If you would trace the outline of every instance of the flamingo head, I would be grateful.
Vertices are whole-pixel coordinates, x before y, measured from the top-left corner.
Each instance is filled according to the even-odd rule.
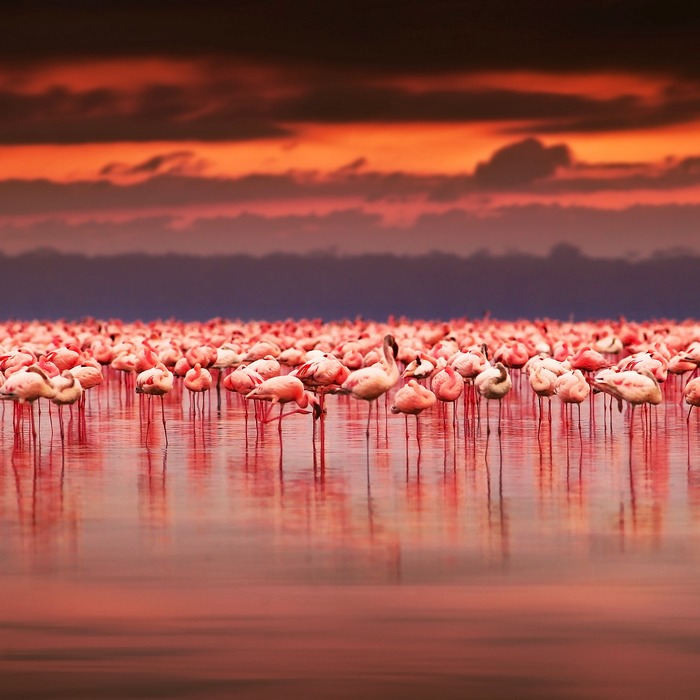
[[[318,397],[314,395],[307,391],[308,399],[308,403],[311,407],[314,421],[320,418],[326,411],[322,408]]]

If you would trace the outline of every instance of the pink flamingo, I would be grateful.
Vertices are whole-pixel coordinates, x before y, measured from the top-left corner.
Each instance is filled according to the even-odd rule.
[[[494,366],[490,367],[483,371],[475,378],[474,383],[476,389],[481,396],[489,401],[496,400],[499,402],[498,428],[498,433],[501,434],[502,400],[512,388],[512,382],[509,374],[503,363],[499,362]],[[487,402],[487,434],[490,434],[490,416]]]
[[[317,398],[305,389],[299,378],[289,375],[268,378],[248,393],[245,398],[261,401],[269,401],[271,405],[262,423],[267,423],[272,419],[268,416],[275,404],[279,404],[280,408],[278,419],[278,433],[282,434],[282,418],[297,413],[307,414],[313,412],[315,418],[320,416],[320,405]],[[295,402],[299,408],[283,413],[284,405],[291,402]],[[305,410],[311,404],[312,411]]]
[[[256,372],[265,379],[268,379],[280,375],[281,371],[281,367],[279,361],[274,357],[270,355],[267,355],[263,357],[251,362],[248,366],[249,369]]]
[[[82,385],[72,373],[70,369],[65,369],[57,376],[52,379],[51,382],[55,389],[54,395],[50,397],[51,402],[58,406],[59,421],[61,441],[64,442],[64,432],[63,409],[65,405],[72,405],[81,399],[83,392]]]
[[[452,403],[453,407],[453,430],[456,422],[456,408],[455,403],[463,393],[464,387],[464,382],[461,376],[456,373],[452,366],[446,364],[445,358],[441,357],[438,361],[438,370],[432,377],[431,384],[431,388],[437,399],[445,404]]]
[[[421,385],[414,379],[410,379],[407,385],[400,388],[396,393],[391,410],[393,414],[401,413],[405,415],[406,423],[406,439],[408,439],[408,415],[414,415],[416,418],[416,435],[419,452],[421,448],[420,441],[420,430],[418,416],[424,410],[433,406],[436,402],[436,395],[429,389]]]
[[[689,405],[689,408],[687,418],[688,423],[690,420],[690,415],[693,407],[697,407],[700,406],[700,377],[697,377],[690,380],[685,386],[683,391],[685,403]]]
[[[567,372],[558,377],[555,384],[555,392],[564,403],[573,404],[580,404],[590,395],[590,389],[589,385],[580,369],[575,369]]]
[[[480,349],[471,349],[464,352],[459,352],[452,356],[450,364],[459,375],[463,378],[464,384],[464,398],[465,430],[468,411],[468,406],[475,403],[474,386],[474,379],[483,371],[487,369],[491,366],[487,357],[487,347],[484,343]]]
[[[184,385],[191,393],[195,398],[201,394],[203,397],[204,392],[209,391],[213,383],[211,374],[208,369],[204,368],[198,362],[185,374],[184,381]],[[196,412],[196,403],[194,406]]]
[[[81,364],[85,358],[81,349],[76,344],[70,344],[63,347],[59,347],[54,350],[47,353],[45,358],[55,364],[61,372],[65,370],[71,369],[76,366]]]
[[[557,378],[555,384],[555,392],[564,404],[577,404],[579,412],[579,432],[581,427],[580,418],[580,404],[590,395],[590,387],[585,377],[580,369],[574,369],[566,372]]]
[[[167,428],[164,407],[164,395],[168,393],[172,390],[174,383],[174,376],[162,362],[158,362],[155,366],[140,373],[136,379],[136,392],[140,394],[146,394],[149,398],[148,422],[147,425],[146,439],[147,441],[151,420],[151,408],[150,404],[153,396],[159,396],[161,401],[161,410],[166,446],[168,445]]]
[[[588,347],[581,347],[569,360],[572,369],[576,369],[588,372],[596,372],[609,367],[610,363],[605,358],[602,354]]]
[[[395,386],[399,378],[399,373],[395,358],[398,351],[398,347],[392,334],[387,334],[383,340],[380,362],[368,367],[361,368],[351,373],[342,385],[342,391],[350,394],[356,398],[367,401],[369,405],[366,432],[367,437],[369,437],[372,402]]]
[[[0,388],[0,400],[12,400],[16,404],[22,405],[26,402],[30,404],[30,421],[33,437],[36,437],[36,432],[33,409],[33,403],[41,397],[51,399],[56,393],[56,389],[43,371],[36,364],[15,372],[8,377]],[[17,413],[15,410],[15,421],[14,426],[15,434],[19,433],[19,426]]]
[[[207,345],[200,345],[188,349],[185,353],[185,356],[190,366],[193,367],[197,364],[199,364],[201,368],[206,369],[213,366],[217,359],[217,348]]]
[[[605,370],[597,375],[594,380],[596,387],[617,399],[618,403],[618,409],[622,411],[622,400],[631,405],[632,414],[630,424],[631,429],[634,417],[634,408],[638,405],[650,404],[657,405],[661,403],[663,398],[658,381],[651,371],[643,367],[639,372],[632,370],[613,372]]]
[[[234,371],[224,377],[223,381],[223,385],[226,390],[234,392],[245,397],[249,393],[260,384],[264,381],[262,376],[255,371],[250,369],[247,365],[243,364],[237,367]],[[248,403],[244,401],[246,428],[247,430],[248,412]],[[257,419],[257,413],[255,417]]]
[[[229,344],[223,344],[216,349],[216,360],[211,367],[217,370],[216,392],[217,394],[217,410],[220,411],[221,405],[221,393],[220,391],[223,371],[240,364],[240,356],[237,348]]]
[[[301,380],[304,385],[313,389],[330,390],[341,387],[350,374],[350,372],[343,364],[340,360],[330,353],[323,353],[319,358],[306,362],[296,369],[292,374]]]
[[[405,378],[411,377],[417,380],[421,380],[431,377],[436,370],[437,360],[424,353],[419,353],[406,367],[402,375]]]
[[[542,399],[547,397],[549,404],[549,418],[551,423],[551,396],[554,395],[556,389],[557,375],[544,364],[536,364],[529,374],[529,383],[538,398],[539,414],[539,420],[542,421]]]
[[[1,370],[6,378],[15,372],[29,367],[37,362],[37,358],[35,353],[23,348],[17,351],[0,355],[0,372]]]

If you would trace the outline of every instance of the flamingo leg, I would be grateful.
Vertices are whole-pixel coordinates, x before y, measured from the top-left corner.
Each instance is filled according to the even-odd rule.
[[[166,448],[168,445],[168,439],[166,422],[164,406],[164,400],[163,395],[160,396],[161,404],[161,409],[163,428],[164,430],[165,442]]]

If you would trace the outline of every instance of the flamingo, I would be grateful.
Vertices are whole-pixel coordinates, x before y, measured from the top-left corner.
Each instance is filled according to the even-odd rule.
[[[464,397],[465,429],[468,410],[467,398],[470,404],[475,404],[474,387],[474,379],[483,371],[491,366],[487,357],[487,348],[486,344],[482,344],[481,349],[470,349],[465,352],[459,352],[454,354],[450,360],[450,364],[459,375],[463,378],[464,384]]]
[[[690,380],[685,386],[683,391],[685,403],[689,405],[689,408],[687,418],[688,423],[690,420],[690,415],[693,407],[697,407],[700,406],[700,377],[697,377]]]
[[[596,372],[602,369],[608,368],[610,364],[601,353],[588,347],[582,347],[571,357],[569,361],[572,368],[588,372]]]
[[[58,406],[59,421],[61,441],[64,441],[63,407],[66,405],[71,405],[79,401],[83,394],[83,388],[81,384],[71,371],[70,369],[65,369],[57,376],[50,380],[55,389],[54,395],[50,397],[51,402]]]
[[[455,371],[451,365],[448,365],[444,357],[440,357],[438,361],[438,368],[431,380],[431,388],[437,399],[444,403],[453,403],[453,431],[456,424],[456,407],[455,403],[462,394],[464,390],[464,381],[460,375]]]
[[[418,416],[424,410],[434,405],[437,399],[434,392],[421,385],[414,379],[410,379],[408,383],[397,391],[390,411],[394,414],[403,413],[406,418],[406,437],[408,440],[408,415],[414,415],[416,418],[416,436],[419,452],[420,450],[420,430]]]
[[[0,390],[0,400],[10,400],[20,405],[26,402],[30,404],[30,420],[33,438],[37,436],[34,420],[33,403],[41,397],[51,399],[56,393],[56,389],[44,372],[36,364],[13,373],[5,380]],[[15,435],[20,431],[15,411]]]
[[[235,370],[224,377],[223,382],[224,388],[228,391],[234,392],[244,397],[264,380],[262,376],[245,364],[241,364]],[[245,418],[247,427],[248,413],[248,404],[244,401]]]
[[[619,410],[622,410],[622,400],[633,406],[644,404],[659,405],[662,400],[662,396],[658,381],[652,372],[643,367],[639,372],[632,370],[617,372],[606,371],[598,373],[594,380],[596,387],[617,399]]]
[[[579,432],[581,427],[580,418],[580,404],[590,395],[590,387],[581,369],[576,369],[565,372],[557,378],[555,384],[555,392],[564,404],[577,404],[579,411]]]
[[[37,362],[37,358],[35,354],[25,348],[23,348],[15,352],[0,355],[0,371],[2,371],[5,377],[9,377],[13,373],[31,366]]]
[[[253,389],[263,382],[263,377],[247,365],[243,364],[224,378],[223,383],[225,389],[244,395],[248,394]]]
[[[188,349],[185,353],[185,356],[190,367],[194,367],[198,363],[203,370],[213,366],[217,360],[218,353],[216,348],[209,345],[200,345]]]
[[[437,360],[424,353],[418,353],[415,357],[406,367],[401,377],[407,378],[411,377],[418,380],[425,379],[431,377],[436,370]]]
[[[544,364],[535,364],[529,374],[529,383],[538,398],[539,414],[540,423],[542,419],[542,399],[546,397],[549,403],[549,419],[551,423],[551,396],[554,395],[556,389],[557,375]]]
[[[274,342],[270,340],[258,340],[248,351],[243,358],[243,362],[251,363],[257,360],[265,358],[269,356],[276,359],[281,353],[281,348]]]
[[[575,369],[567,372],[558,377],[555,384],[555,392],[564,403],[575,404],[580,404],[590,395],[590,389],[589,385],[580,369]]]
[[[398,352],[398,347],[392,334],[387,334],[383,339],[380,362],[370,366],[361,368],[351,373],[344,382],[341,388],[343,392],[348,393],[357,398],[367,401],[369,405],[366,432],[369,438],[372,403],[380,396],[387,392],[397,384],[399,377],[399,372],[395,359]]]
[[[271,405],[267,416],[262,422],[266,423],[270,421],[269,414],[275,404],[279,404],[280,408],[278,419],[278,433],[282,434],[282,418],[297,413],[307,414],[313,412],[314,418],[318,418],[320,414],[320,405],[317,398],[312,394],[304,389],[304,385],[299,378],[289,375],[268,378],[263,381],[246,395],[245,399],[253,399],[261,401],[269,401]],[[297,403],[298,408],[283,414],[284,405],[291,402]],[[312,411],[305,410],[311,404]]]
[[[281,367],[279,361],[271,355],[267,355],[252,362],[248,366],[249,369],[258,373],[264,379],[268,379],[280,375],[281,371]]]
[[[474,383],[476,389],[482,397],[488,400],[497,400],[499,403],[499,412],[498,431],[500,435],[501,430],[502,400],[512,388],[512,382],[509,374],[504,364],[498,361],[495,366],[487,368],[483,371],[475,378]],[[487,403],[487,433],[490,433],[489,413]]]
[[[167,428],[164,407],[164,395],[168,393],[172,390],[174,383],[174,376],[162,362],[157,362],[154,367],[146,370],[137,375],[136,382],[136,393],[145,394],[149,397],[149,404],[147,430],[146,440],[150,426],[151,418],[150,403],[153,396],[159,396],[161,401],[161,410],[166,446],[168,445]]]
[[[634,418],[634,408],[638,405],[648,404],[657,405],[661,403],[663,398],[657,378],[649,369],[642,367],[639,371],[629,370],[613,373],[615,372],[603,371],[595,376],[595,385],[618,400],[618,409],[622,411],[622,400],[631,405],[632,415],[631,426]]]
[[[323,353],[321,357],[306,362],[296,369],[292,374],[301,380],[304,385],[310,388],[325,390],[330,390],[341,387],[350,374],[350,372],[343,364],[340,360],[330,353]]]
[[[454,402],[459,398],[462,393],[464,383],[460,375],[459,376],[452,366],[446,364],[444,358],[440,358],[438,362],[438,370],[432,377],[431,384],[431,388],[438,400],[445,402]]]
[[[207,391],[211,388],[213,381],[211,374],[207,369],[202,367],[198,361],[185,375],[184,380],[184,385],[195,397]]]
[[[54,350],[47,353],[46,358],[55,364],[61,372],[79,365],[85,360],[84,355],[81,349],[76,344],[70,344],[64,347],[59,347]]]
[[[223,344],[216,349],[216,359],[212,366],[217,370],[216,392],[217,394],[217,410],[221,409],[221,396],[220,391],[222,376],[222,371],[240,364],[240,358],[238,350],[233,346],[229,344]]]

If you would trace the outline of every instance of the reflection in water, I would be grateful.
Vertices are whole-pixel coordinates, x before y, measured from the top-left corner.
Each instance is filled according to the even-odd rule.
[[[458,404],[457,422],[445,406],[420,415],[420,446],[412,423],[408,440],[403,416],[390,416],[387,400],[377,406],[369,439],[365,435],[366,407],[345,396],[327,396],[323,425],[295,416],[286,422],[281,440],[275,424],[258,428],[238,397],[225,396],[220,411],[212,410],[215,394],[189,411],[177,396],[165,397],[168,441],[156,415],[146,437],[140,418],[146,410],[123,381],[90,392],[85,421],[66,415],[66,442],[61,444],[56,417],[43,406],[36,441],[27,427],[14,436],[12,410],[2,406],[0,489],[0,668],[8,697],[41,697],[46,687],[56,690],[51,697],[266,697],[322,695],[332,697],[547,697],[689,697],[700,677],[695,657],[700,646],[699,556],[700,530],[700,418],[692,414],[688,431],[681,402],[670,399],[647,415],[610,412],[602,397],[565,417],[557,401],[541,409],[523,386],[503,401],[501,434],[463,416],[479,414],[469,399]]]

